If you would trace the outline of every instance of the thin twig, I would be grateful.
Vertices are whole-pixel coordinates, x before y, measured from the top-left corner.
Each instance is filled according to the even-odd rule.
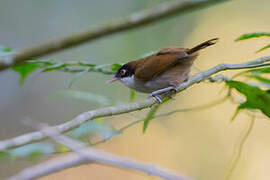
[[[81,114],[76,117],[72,120],[54,127],[61,133],[71,130],[90,120],[100,117],[112,116],[135,111],[143,109],[150,107],[156,103],[155,98],[144,100],[140,102],[108,107],[89,111]],[[202,72],[198,73],[193,76],[187,81],[183,83],[178,87],[176,88],[177,92],[182,91],[195,84],[207,79],[213,75],[219,72],[234,69],[232,70],[238,69],[251,68],[263,66],[266,62],[270,61],[270,56],[265,56],[267,57],[262,57],[245,63],[239,64],[221,64]],[[0,142],[0,151],[3,151],[9,148],[13,148],[45,139],[47,137],[44,133],[37,131],[6,140]]]
[[[248,138],[249,137],[254,126],[255,120],[255,116],[253,115],[251,115],[251,118],[248,123],[248,127],[244,130],[243,134],[240,138],[240,142],[237,145],[234,150],[233,157],[229,167],[229,169],[225,178],[225,180],[229,180],[231,177],[239,161],[243,151],[243,148]]]
[[[177,14],[183,14],[187,12],[213,4],[221,2],[228,1],[228,0],[180,0],[172,2],[165,2],[154,8],[134,13],[127,17],[121,20],[115,21],[101,25],[95,28],[91,28],[85,31],[77,33],[72,34],[68,36],[53,40],[47,42],[28,49],[23,50],[14,56],[11,56],[0,59],[0,71],[11,67],[15,65],[29,60],[56,52],[62,50],[79,45],[83,43],[92,41],[106,36],[125,31],[139,27],[144,26],[151,23],[159,21],[164,18]]]
[[[215,100],[215,101],[202,105],[194,107],[189,108],[181,109],[174,110],[169,112],[160,114],[154,117],[157,118],[162,117],[169,116],[173,114],[182,112],[193,111],[203,110],[214,106],[222,103],[230,97],[227,95],[223,97],[223,98]]]
[[[146,174],[155,176],[170,180],[190,180],[192,179],[172,173],[167,170],[154,165],[143,163],[132,159],[117,155],[105,152],[91,148],[86,148],[86,146],[80,142],[76,140],[70,138],[58,132],[57,129],[52,127],[50,129],[47,125],[41,124],[37,124],[38,130],[43,132],[49,137],[58,143],[62,144],[66,146],[74,152],[59,158],[55,158],[46,162],[44,162],[29,168],[23,170],[17,174],[9,178],[8,180],[24,180],[33,179],[54,173],[65,169],[71,167],[82,164],[95,163],[99,163],[105,165],[109,165],[115,167],[117,167],[145,172]],[[30,124],[35,126],[35,122],[34,124],[33,121]],[[71,158],[75,153],[76,157]],[[43,128],[46,127],[46,129]]]

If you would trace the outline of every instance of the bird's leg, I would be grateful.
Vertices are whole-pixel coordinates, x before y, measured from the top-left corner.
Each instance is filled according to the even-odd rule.
[[[162,102],[162,101],[157,95],[153,95],[153,96],[158,102],[160,105]]]
[[[175,91],[176,91],[175,88],[176,87],[170,86],[169,87],[161,89],[154,91],[151,93],[150,93],[148,97],[153,97],[153,96],[161,94],[172,90]]]
[[[169,87],[161,89],[154,91],[148,95],[148,98],[153,97],[155,97],[158,102],[161,103],[162,103],[162,101],[157,95],[170,91],[172,91],[176,92],[176,91],[175,87],[171,86],[169,86]]]

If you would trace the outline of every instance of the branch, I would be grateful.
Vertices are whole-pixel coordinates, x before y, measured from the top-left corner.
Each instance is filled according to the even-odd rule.
[[[183,112],[195,111],[204,110],[204,109],[212,107],[222,103],[226,101],[230,96],[230,94],[227,94],[227,95],[220,99],[218,99],[212,102],[201,105],[196,106],[188,108],[172,110],[172,111],[156,115],[152,118],[155,119],[165,117],[178,113]],[[117,130],[117,131],[122,133],[123,132],[127,129],[134,125],[144,121],[145,119],[146,118],[142,118],[134,121],[128,124]],[[106,142],[111,139],[118,135],[119,134],[116,134],[108,138],[100,140],[89,145],[93,146]],[[56,153],[58,153],[57,151]]]
[[[37,46],[23,50],[19,53],[12,57],[12,56],[7,57],[0,59],[0,71],[4,70],[13,66],[21,63],[35,58],[53,53],[62,50],[79,45],[88,41],[92,41],[109,35],[125,31],[146,25],[160,20],[178,13],[183,14],[188,11],[194,10],[198,8],[204,7],[208,5],[225,1],[229,0],[189,0],[181,1],[179,0],[174,2],[169,2],[163,3],[156,7],[148,10],[144,10],[139,12],[134,13],[124,19],[104,24],[95,28],[91,28],[87,30],[64,37],[46,42]]]
[[[96,118],[116,115],[131,112],[136,111],[150,107],[156,103],[154,98],[144,100],[140,102],[108,107],[89,111],[81,114],[76,117],[72,120],[62,124],[55,126],[58,132],[62,133],[73,129],[88,121],[88,120],[92,120]],[[202,72],[198,73],[193,76],[189,78],[189,80],[183,83],[178,87],[176,89],[177,93],[182,91],[195,84],[207,79],[213,75],[219,72],[227,70],[231,70],[252,68],[265,66],[269,66],[270,63],[264,63],[270,61],[270,56],[265,56],[267,57],[262,57],[245,63],[239,64],[221,64]],[[0,151],[4,151],[10,148],[13,148],[45,139],[47,137],[43,132],[37,131],[6,140],[0,142]]]
[[[112,68],[116,65],[121,67],[123,65],[119,63],[108,64],[100,65],[99,65],[82,62],[78,61],[80,62],[63,62],[65,63],[60,62],[60,64],[64,67],[60,68],[59,68],[54,69],[60,71],[65,72],[74,73],[91,72],[97,72],[108,75],[113,75],[117,72],[114,70],[113,72]],[[51,66],[44,66],[45,71],[46,69],[47,68],[51,68]],[[43,62],[41,61],[33,61],[36,62]]]
[[[32,167],[25,169],[17,174],[9,178],[8,180],[25,180],[32,179],[40,177],[54,173],[65,169],[71,167],[78,165],[92,163],[97,163],[123,168],[145,172],[146,174],[151,175],[170,180],[190,180],[190,178],[185,177],[174,174],[164,169],[154,165],[148,164],[143,163],[132,159],[117,155],[109,153],[104,152],[100,150],[96,150],[92,148],[86,148],[86,146],[80,142],[59,133],[56,128],[48,128],[48,126],[43,124],[37,124],[39,130],[58,143],[62,144],[66,146],[74,152],[59,158],[55,158],[46,162],[41,163]],[[32,121],[31,123],[32,127],[34,125]],[[45,126],[48,129],[44,129]]]
[[[188,178],[181,178],[178,176],[168,172],[168,170],[162,169],[158,167],[151,164],[142,163],[128,158],[124,158],[120,156],[113,155],[111,159],[106,159],[110,154],[105,152],[93,150],[92,148],[86,148],[79,150],[80,154],[92,160],[87,162],[87,159],[83,158],[76,153],[68,153],[68,154],[42,163],[26,169],[22,171],[18,174],[8,180],[23,180],[41,177],[52,173],[61,171],[61,170],[84,164],[93,163],[93,161],[97,161],[102,162],[102,160],[104,164],[117,164],[117,166],[136,170],[167,179],[176,180],[183,180]]]

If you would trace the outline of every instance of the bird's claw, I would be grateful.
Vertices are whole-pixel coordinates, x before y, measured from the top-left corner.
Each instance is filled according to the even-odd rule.
[[[177,93],[177,89],[176,88],[172,88],[174,89],[171,89],[172,94],[173,93]]]
[[[154,97],[157,101],[160,105],[162,102],[163,101],[159,98],[161,97],[159,97],[154,93],[150,93],[148,96],[148,98]]]
[[[175,87],[171,86],[166,88],[158,90],[157,90],[153,92],[148,95],[148,98],[154,97],[158,102],[160,105],[162,102],[162,101],[158,95],[161,94],[165,93],[169,91],[172,93],[168,95],[172,98],[172,95],[176,94],[177,91]]]
[[[162,102],[162,100],[156,95],[152,96],[156,99],[159,104],[163,103]]]
[[[154,97],[154,93],[150,93],[147,97],[148,98]]]

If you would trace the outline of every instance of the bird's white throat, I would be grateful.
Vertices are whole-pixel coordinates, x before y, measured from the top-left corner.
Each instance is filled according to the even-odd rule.
[[[138,82],[136,82],[135,78],[134,80],[134,75],[126,77],[120,79],[121,82],[126,86],[133,89],[137,89],[136,88]]]
[[[136,79],[133,74],[132,76],[121,78],[120,81],[126,86],[137,91],[146,93],[150,93],[156,90],[163,88],[163,86],[166,85],[162,83],[161,85],[158,81],[158,80],[155,79],[150,81],[144,82],[141,81]],[[167,86],[167,81],[166,84]]]

